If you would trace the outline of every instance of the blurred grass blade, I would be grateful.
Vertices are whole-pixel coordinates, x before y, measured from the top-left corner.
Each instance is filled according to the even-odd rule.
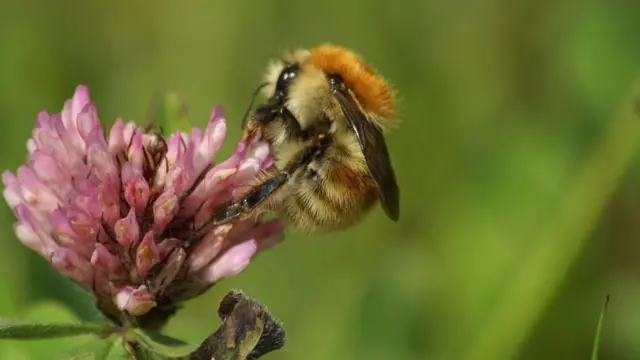
[[[591,152],[575,181],[561,200],[557,212],[537,236],[537,245],[517,270],[510,284],[504,285],[505,292],[499,295],[499,299],[492,311],[488,312],[486,319],[475,333],[477,334],[466,349],[465,359],[514,359],[521,344],[527,337],[549,302],[550,298],[565,276],[583,248],[585,242],[605,207],[612,193],[618,186],[619,181],[626,172],[638,151],[640,143],[640,119],[635,110],[635,98],[640,92],[640,77],[638,77],[629,94],[623,99],[620,110],[609,124],[601,139]],[[532,297],[540,300],[532,303]]]
[[[604,318],[606,314],[610,297],[608,294],[604,302],[598,323],[596,331],[593,349],[591,360],[598,360],[599,349],[601,334]]]
[[[151,101],[147,117],[147,126],[158,130],[162,130],[162,134],[169,135],[179,130],[187,132],[192,126],[189,121],[188,112],[186,105],[178,94],[174,92],[168,92],[166,93],[158,93],[154,95]]]
[[[23,340],[34,339],[41,339],[65,337],[75,336],[89,334],[94,334],[100,336],[106,336],[111,330],[111,326],[107,324],[82,324],[28,323],[13,323],[9,321],[0,321],[0,339],[19,339]]]
[[[79,347],[75,348],[64,354],[60,358],[60,360],[107,360],[118,339],[117,337],[112,337],[107,339],[95,339]]]
[[[190,355],[189,359],[195,360],[214,359],[244,359],[248,360],[256,359],[269,352],[279,349],[284,345],[285,333],[283,329],[259,303],[246,297],[242,292],[232,291],[225,296],[221,302],[218,313],[223,322],[216,331],[210,336]]]

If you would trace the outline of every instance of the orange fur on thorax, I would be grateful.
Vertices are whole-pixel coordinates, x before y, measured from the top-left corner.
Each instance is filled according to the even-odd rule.
[[[394,116],[395,104],[395,94],[393,88],[379,75],[375,71],[372,67],[356,54],[346,49],[340,47],[329,45],[322,45],[311,50],[306,62],[321,69],[324,72],[330,74],[339,74],[343,79],[346,84],[353,92],[361,103],[364,110],[372,114],[378,120],[390,120]]]

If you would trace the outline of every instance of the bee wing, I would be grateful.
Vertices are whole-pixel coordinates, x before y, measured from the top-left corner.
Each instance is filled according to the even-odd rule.
[[[387,147],[381,129],[368,119],[366,114],[362,111],[356,103],[352,95],[347,92],[350,90],[336,88],[334,92],[335,97],[340,105],[342,110],[349,125],[355,133],[372,177],[378,188],[382,207],[389,218],[396,222],[399,217],[399,190],[391,163]]]

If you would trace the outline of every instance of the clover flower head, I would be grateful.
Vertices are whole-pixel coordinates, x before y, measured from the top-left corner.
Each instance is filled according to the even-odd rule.
[[[163,323],[180,302],[199,294],[223,278],[233,276],[244,270],[255,255],[281,239],[283,230],[279,219],[264,221],[260,218],[242,219],[219,225],[206,225],[212,213],[239,197],[249,181],[271,166],[273,161],[268,145],[256,138],[240,141],[232,155],[222,162],[211,163],[226,137],[225,115],[220,107],[215,108],[205,129],[193,128],[190,133],[178,131],[167,137],[118,118],[106,135],[86,86],[79,86],[71,99],[67,100],[60,114],[39,113],[31,137],[27,143],[28,161],[14,173],[6,171],[1,175],[5,188],[2,194],[16,216],[15,231],[21,242],[47,259],[56,270],[92,292],[101,311],[110,318],[122,322],[132,319],[150,327]]]

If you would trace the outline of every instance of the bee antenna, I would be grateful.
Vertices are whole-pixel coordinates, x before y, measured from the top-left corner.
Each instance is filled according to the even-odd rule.
[[[263,88],[269,84],[270,83],[267,82],[260,84],[253,93],[249,104],[243,116],[241,125],[243,130],[244,129],[249,116],[250,111],[253,106],[255,99],[259,93]]]

